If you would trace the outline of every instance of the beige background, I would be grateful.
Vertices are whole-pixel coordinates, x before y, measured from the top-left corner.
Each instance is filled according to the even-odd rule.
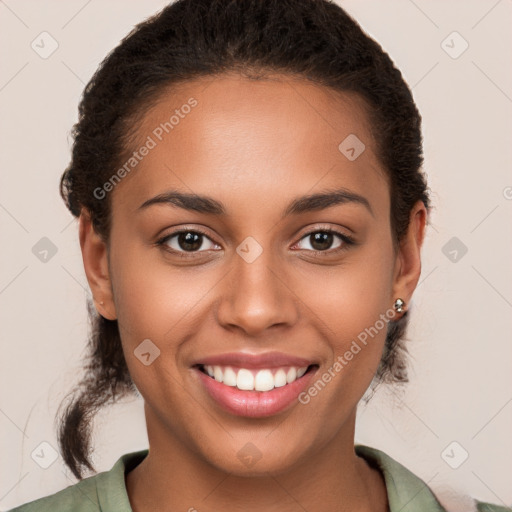
[[[384,450],[437,489],[449,486],[490,502],[512,505],[512,345],[511,341],[512,297],[512,151],[511,0],[468,1],[354,0],[340,2],[389,53],[410,85],[424,120],[425,160],[435,206],[425,248],[423,273],[415,298],[409,345],[411,356],[410,383],[402,394],[382,388],[366,408],[361,408],[356,440]],[[0,302],[2,349],[0,380],[0,511],[53,492],[75,482],[59,458],[47,469],[40,468],[30,455],[43,441],[57,448],[53,425],[56,406],[75,381],[87,333],[85,297],[89,293],[81,259],[76,224],[58,195],[58,181],[70,158],[70,130],[77,117],[77,106],[83,87],[103,58],[135,24],[163,7],[166,1],[52,1],[0,0],[0,109],[2,150],[0,154],[0,217],[1,227]],[[103,411],[97,418],[94,461],[98,471],[108,470],[121,454],[148,446],[141,398]],[[31,42],[46,30],[60,45],[48,59],[42,59],[31,47]],[[50,239],[58,251],[44,264],[31,251],[43,236]],[[454,263],[442,251],[453,236],[469,250]],[[457,470],[449,466],[441,454],[454,440],[459,444],[449,453],[456,462],[465,449],[470,456]],[[462,49],[463,40],[452,35],[442,43],[455,30],[470,46],[456,59],[447,54]]]

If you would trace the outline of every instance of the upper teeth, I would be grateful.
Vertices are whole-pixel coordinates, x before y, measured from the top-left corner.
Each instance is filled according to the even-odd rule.
[[[275,373],[274,375],[271,369],[250,370],[243,368],[235,368],[227,366],[225,367],[207,365],[203,366],[207,373],[217,381],[229,386],[236,387],[241,390],[269,391],[276,387],[280,387],[293,382],[304,375],[308,367],[297,368],[299,367],[291,367],[274,369]]]

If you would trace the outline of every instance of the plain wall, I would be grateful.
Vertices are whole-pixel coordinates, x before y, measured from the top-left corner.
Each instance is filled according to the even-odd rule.
[[[360,412],[355,441],[382,449],[417,474],[434,489],[452,487],[484,500],[512,506],[512,342],[512,228],[512,141],[511,1],[352,0],[339,2],[390,55],[408,82],[423,118],[425,165],[435,207],[424,248],[422,278],[415,294],[409,334],[410,382],[403,390],[383,387]],[[54,421],[57,406],[78,378],[88,328],[85,301],[88,291],[77,235],[77,225],[58,194],[59,178],[70,160],[71,128],[77,118],[77,106],[83,89],[102,59],[134,25],[162,8],[167,1],[0,1],[0,120],[1,153],[0,221],[1,225],[0,305],[2,348],[0,379],[0,510],[58,491],[76,481],[59,458],[46,470],[36,465],[30,453],[44,441],[57,448]],[[141,398],[102,411],[96,419],[94,463],[98,471],[108,470],[121,454],[148,447]],[[30,45],[45,30],[58,42],[58,50],[43,60]],[[449,466],[441,454],[454,440],[470,454],[457,470]],[[45,264],[34,255],[33,248],[45,236],[58,250]],[[453,58],[464,42],[451,32],[457,31],[470,46],[459,57]],[[462,243],[468,250],[462,257]]]

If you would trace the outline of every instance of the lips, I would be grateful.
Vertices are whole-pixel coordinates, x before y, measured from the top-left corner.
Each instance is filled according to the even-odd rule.
[[[317,364],[308,359],[276,352],[268,352],[263,354],[231,353],[208,357],[199,360],[193,364],[199,382],[216,405],[220,406],[223,410],[235,415],[250,417],[262,417],[276,414],[290,407],[293,403],[298,401],[298,396],[308,384],[318,368]]]
[[[279,352],[269,352],[258,354],[254,354],[238,352],[236,353],[229,353],[203,358],[193,363],[193,366],[199,365],[208,366],[232,366],[240,368],[255,369],[265,369],[285,367],[308,367],[316,362],[307,359]]]

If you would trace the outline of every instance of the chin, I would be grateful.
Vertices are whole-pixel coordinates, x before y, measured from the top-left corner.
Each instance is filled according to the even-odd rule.
[[[222,447],[217,445],[215,452],[209,451],[203,454],[205,461],[220,471],[238,477],[267,477],[269,473],[275,475],[286,472],[300,462],[301,456],[305,458],[307,454],[301,454],[301,442],[298,446],[275,439],[275,443],[271,443],[263,437],[261,443],[251,441],[250,436],[248,441],[238,441],[226,444],[224,451],[219,451]],[[235,445],[241,447],[234,449]]]

